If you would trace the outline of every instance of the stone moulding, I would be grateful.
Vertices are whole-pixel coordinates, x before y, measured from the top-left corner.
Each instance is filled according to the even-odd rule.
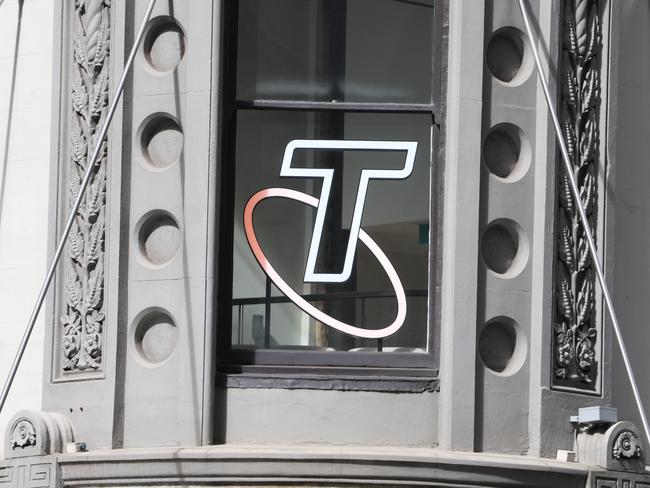
[[[62,485],[68,487],[140,486],[144,484],[160,486],[205,486],[209,485],[230,486],[365,486],[428,486],[465,487],[472,486],[510,488],[585,488],[589,474],[588,467],[551,460],[536,460],[520,456],[492,455],[422,448],[376,447],[355,448],[348,446],[327,447],[323,446],[229,446],[225,445],[199,448],[169,448],[91,452],[59,457]]]
[[[17,413],[9,422],[5,435],[4,450],[5,458],[10,459],[34,456],[45,456],[64,452],[65,445],[74,441],[74,433],[72,425],[68,418],[58,413],[24,410]]]
[[[574,451],[578,452],[578,462],[584,465],[597,466],[612,473],[619,472],[646,474],[646,461],[644,449],[638,430],[634,424],[625,421],[612,424],[582,425],[578,431],[574,447]]]
[[[555,312],[553,342],[554,359],[553,370],[554,385],[596,391],[599,375],[596,354],[597,329],[595,307],[595,274],[585,235],[564,166],[559,167],[558,191],[555,290]],[[596,232],[598,202],[597,175],[600,146],[599,122],[601,99],[601,75],[602,27],[598,0],[571,0],[563,3],[563,21],[560,81],[561,89],[561,122],[573,171],[592,231]]]
[[[104,319],[104,260],[107,144],[105,143],[99,157],[69,236],[63,267],[64,272],[63,289],[65,300],[61,317],[63,358],[61,366],[63,374],[100,371],[102,367],[102,359]],[[110,25],[111,0],[75,0],[72,27],[71,107],[72,117],[70,128],[70,159],[67,179],[68,209],[77,197],[82,178],[97,143],[97,139],[107,113],[109,85]]]

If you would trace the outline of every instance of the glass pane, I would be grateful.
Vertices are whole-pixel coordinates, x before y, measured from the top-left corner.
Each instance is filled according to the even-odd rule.
[[[235,348],[271,348],[343,351],[370,351],[425,352],[427,347],[427,297],[431,116],[419,114],[329,113],[243,110],[238,112],[237,128],[233,265],[232,341]],[[405,289],[406,314],[403,325],[383,339],[363,338],[364,331],[385,329],[395,322],[398,315],[396,287]],[[361,215],[360,226],[382,251],[372,250],[362,238],[353,240],[354,214]],[[319,203],[325,201],[324,178],[313,176],[314,172],[331,175],[331,184],[320,227],[316,216]],[[313,145],[286,153],[285,168],[302,173],[297,176],[279,176],[287,145],[296,139],[304,140],[294,145]],[[400,149],[409,142],[417,142],[412,172],[395,177],[407,164],[408,150]],[[324,147],[333,141],[368,141],[372,149]],[[358,196],[366,170],[384,170],[382,178],[369,178],[365,198]],[[333,319],[354,328],[353,333],[330,325]],[[394,267],[399,285],[390,279],[387,270]],[[345,275],[347,255],[352,255],[349,275]],[[391,149],[382,142],[394,143],[399,149]],[[312,276],[307,275],[313,253]],[[325,319],[309,311],[323,312]],[[261,259],[267,260],[265,273]],[[247,228],[246,215],[252,216]],[[286,289],[276,280],[279,275]]]
[[[241,99],[261,99],[366,102],[426,103],[431,102],[433,0],[240,0],[238,36],[238,51],[237,96]]]

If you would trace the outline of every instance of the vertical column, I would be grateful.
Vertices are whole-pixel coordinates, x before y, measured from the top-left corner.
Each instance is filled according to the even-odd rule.
[[[487,3],[482,156],[480,270],[479,276],[477,350],[476,450],[555,456],[556,449],[571,449],[573,429],[568,419],[579,407],[607,403],[607,390],[602,382],[601,347],[597,296],[586,245],[582,236],[573,201],[562,174],[556,175],[554,158],[555,140],[549,121],[517,1]],[[532,2],[530,6],[542,52],[549,67],[551,84],[560,91],[560,111],[583,199],[602,246],[604,231],[596,226],[597,216],[603,212],[602,191],[597,188],[605,182],[597,168],[605,166],[604,154],[600,154],[598,133],[607,121],[599,112],[601,87],[600,76],[601,10],[595,2],[580,1],[555,3]]]
[[[78,439],[91,449],[179,444],[196,445],[209,442],[211,380],[212,338],[212,304],[216,170],[216,67],[219,17],[214,3],[159,0],[134,65],[121,108],[116,115],[105,148],[73,230],[49,306],[45,372],[44,409],[65,414],[72,419]],[[59,186],[50,199],[58,213],[51,226],[51,250],[67,212],[69,200],[76,195],[79,180],[103,120],[114,82],[122,75],[125,53],[130,50],[148,1],[83,0],[62,3],[55,50],[61,54],[55,66],[56,105],[52,176]]]
[[[128,224],[122,228],[128,233],[125,304],[127,309],[124,327],[122,368],[124,372],[122,397],[118,401],[124,413],[120,434],[125,447],[156,446],[180,444],[198,445],[207,442],[202,428],[210,413],[203,409],[211,388],[204,377],[205,349],[211,341],[210,309],[213,305],[210,295],[212,275],[208,234],[211,223],[209,192],[215,185],[210,142],[215,138],[211,107],[213,102],[212,81],[214,2],[189,2],[178,0],[161,1],[157,4],[135,64],[126,132],[128,136],[123,152],[127,186],[122,203],[128,214]],[[134,2],[129,20],[135,27],[142,17],[147,2]]]
[[[544,239],[544,235],[534,235],[534,204],[535,173],[531,167],[544,162],[534,160],[537,143],[546,140],[536,141],[537,79],[534,70],[534,61],[516,1],[489,1],[486,6],[485,56],[481,190],[477,349],[477,408],[475,442],[477,451],[509,452],[515,454],[525,454],[529,448],[528,424],[530,377],[530,356],[538,351],[530,351],[532,282],[531,243],[536,239]],[[542,6],[537,2],[531,3],[536,18]]]
[[[474,449],[475,381],[475,359],[477,271],[476,260],[477,253],[480,168],[480,139],[472,136],[480,133],[481,121],[482,91],[484,6],[482,1],[453,0],[448,3],[449,13],[447,95],[445,126],[444,171],[444,198],[442,268],[440,366],[441,389],[439,403],[439,446],[446,449],[469,451]]]
[[[552,317],[550,331],[549,378],[541,392],[540,453],[544,456],[554,456],[556,448],[571,449],[573,428],[564,418],[581,407],[608,404],[611,400],[609,365],[613,337],[609,329],[603,326],[603,303],[573,198],[570,192],[563,163],[558,160],[555,212],[555,240]],[[608,243],[605,238],[609,232],[606,228],[605,209],[610,204],[606,199],[613,189],[607,179],[608,151],[605,135],[608,131],[608,85],[611,2],[595,0],[576,0],[571,2],[561,2],[561,9],[557,15],[559,20],[558,101],[558,111],[575,176],[600,255],[604,256]],[[612,270],[607,260],[604,267]]]

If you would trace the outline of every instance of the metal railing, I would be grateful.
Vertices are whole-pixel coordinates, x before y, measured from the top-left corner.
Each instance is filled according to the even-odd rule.
[[[125,65],[123,73],[116,89],[115,95],[111,103],[104,123],[97,139],[97,144],[87,165],[76,199],[71,207],[70,214],[56,248],[54,255],[39,293],[17,352],[0,395],[0,413],[1,413],[12,385],[41,309],[54,276],[56,269],[82,201],[86,189],[90,181],[99,156],[102,151],[106,137],[123,91],[130,70],[132,66],[138,49],[140,45],[153,10],[156,0],[150,0],[149,4]]]
[[[243,331],[244,307],[249,306],[264,305],[264,314],[263,318],[264,336],[263,346],[266,350],[271,347],[271,304],[278,304],[293,303],[286,295],[271,296],[271,281],[267,276],[264,297],[242,298],[232,299],[232,306],[237,308],[237,321],[238,331]],[[309,294],[304,294],[300,297],[309,302],[328,302],[344,300],[360,300],[360,328],[367,328],[367,301],[372,299],[395,298],[394,292],[384,291],[365,291],[363,292],[336,292]],[[410,298],[426,298],[428,294],[426,289],[411,289],[405,291],[405,297]],[[383,338],[378,338],[376,344],[376,350],[380,353],[383,349]]]

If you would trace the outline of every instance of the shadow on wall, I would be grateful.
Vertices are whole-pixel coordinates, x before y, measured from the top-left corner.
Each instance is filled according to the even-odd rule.
[[[187,251],[189,247],[187,241],[182,244],[182,252],[183,268],[187,274],[188,279],[184,280],[187,341],[190,358],[198,357],[203,351],[195,351],[195,340],[201,332],[196,330],[193,321],[191,305],[193,301],[190,283],[188,256]],[[200,412],[201,421],[195,425],[195,436],[199,444],[205,445],[209,442],[205,437],[203,424],[209,412],[203,412],[204,382],[197,377],[196,368],[194,364],[190,367],[191,375],[190,379],[192,395],[191,401],[194,412]],[[180,85],[178,70],[174,68],[173,76],[176,116],[178,120],[182,120],[182,115]],[[180,186],[182,194],[183,210],[185,212],[188,200],[185,193],[186,183],[186,162],[184,152],[181,152],[180,159],[181,179]],[[176,19],[173,0],[168,0],[169,16]],[[184,37],[179,35],[180,51],[185,52]],[[182,222],[188,222],[184,214]],[[183,232],[183,239],[187,239],[187,234]]]

